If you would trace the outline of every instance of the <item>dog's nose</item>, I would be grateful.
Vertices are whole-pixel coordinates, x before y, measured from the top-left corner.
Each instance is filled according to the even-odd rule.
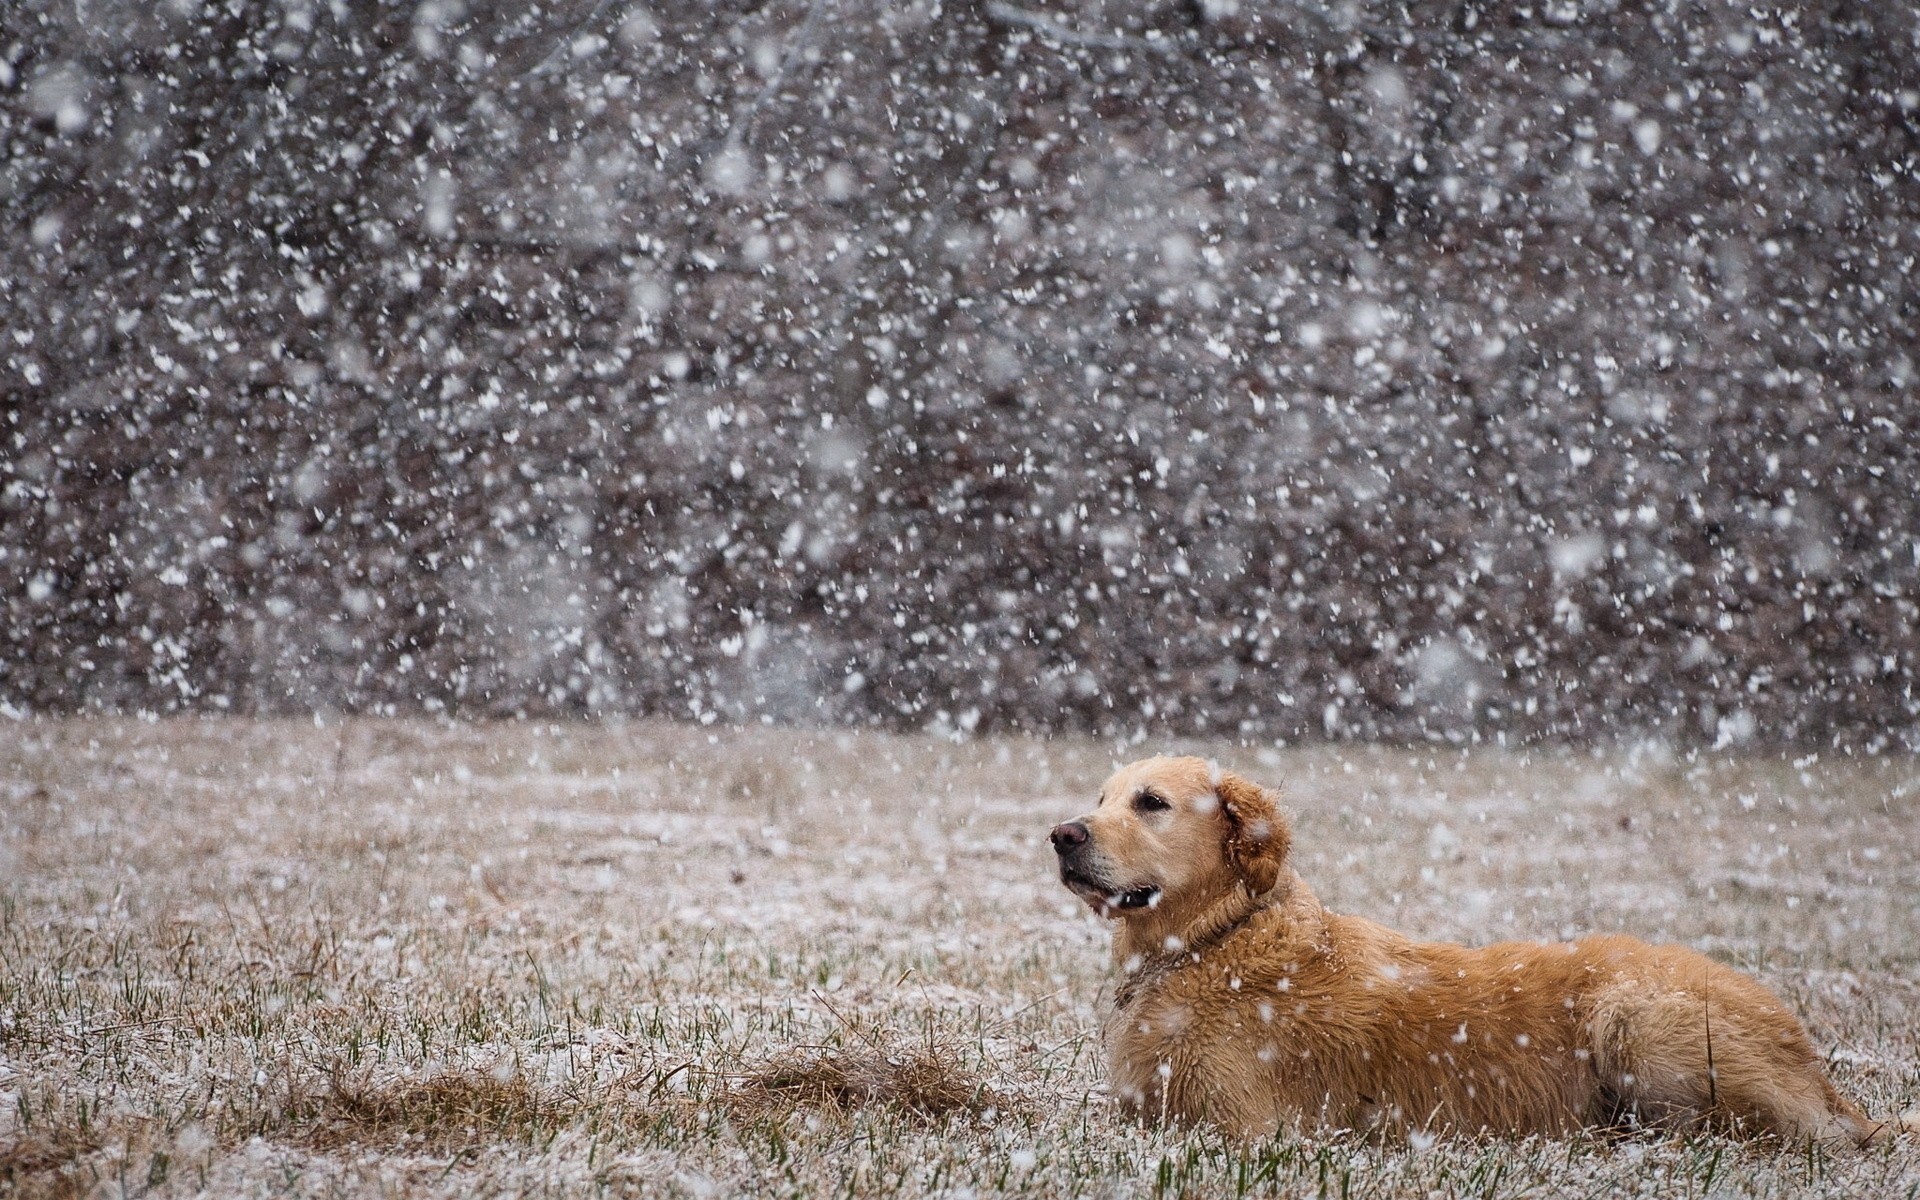
[[[1050,839],[1057,853],[1064,855],[1084,845],[1089,839],[1090,833],[1085,824],[1076,821],[1058,825],[1050,832]]]

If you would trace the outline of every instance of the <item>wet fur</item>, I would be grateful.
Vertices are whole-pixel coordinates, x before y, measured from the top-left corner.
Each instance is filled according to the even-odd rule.
[[[1098,809],[1080,820],[1090,834],[1085,846],[1061,851],[1080,877],[1069,885],[1095,908],[1119,919],[1113,953],[1124,974],[1105,1033],[1113,1089],[1127,1109],[1147,1119],[1210,1122],[1250,1138],[1282,1127],[1501,1135],[1560,1134],[1588,1126],[1650,1125],[1865,1143],[1920,1129],[1920,1115],[1877,1124],[1832,1087],[1798,1019],[1755,980],[1687,949],[1607,935],[1565,944],[1505,942],[1478,948],[1414,941],[1373,921],[1328,912],[1290,866],[1291,831],[1272,793],[1196,759],[1154,758],[1124,767],[1107,782]],[[1103,893],[1159,887],[1155,906],[1116,912]],[[1171,804],[1165,812],[1137,809],[1143,791]]]

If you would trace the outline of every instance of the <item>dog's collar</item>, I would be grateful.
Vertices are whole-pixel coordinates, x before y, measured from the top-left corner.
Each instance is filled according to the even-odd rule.
[[[1202,929],[1199,934],[1176,950],[1169,950],[1147,957],[1120,982],[1115,991],[1115,1004],[1118,1009],[1128,1008],[1150,984],[1159,982],[1185,965],[1199,962],[1205,952],[1220,944],[1242,929],[1261,913],[1271,908],[1284,897],[1285,887],[1276,887],[1258,895],[1249,894],[1238,904],[1224,902],[1220,907],[1240,907],[1237,913],[1222,920],[1210,911],[1194,923]]]

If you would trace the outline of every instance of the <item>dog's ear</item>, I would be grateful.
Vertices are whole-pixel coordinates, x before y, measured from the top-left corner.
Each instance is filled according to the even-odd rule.
[[[1228,826],[1224,849],[1227,861],[1245,882],[1250,892],[1258,896],[1274,887],[1290,849],[1290,830],[1274,794],[1232,773],[1221,773],[1215,788]]]

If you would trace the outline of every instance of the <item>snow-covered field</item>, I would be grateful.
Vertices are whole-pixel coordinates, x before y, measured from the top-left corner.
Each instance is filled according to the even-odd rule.
[[[1085,809],[1115,759],[1144,751],[1082,741],[984,741],[665,726],[74,720],[9,724],[0,762],[0,1194],[242,1195],[886,1194],[1484,1196],[1627,1194],[1909,1196],[1920,1190],[1920,1146],[1863,1154],[1636,1138],[1398,1148],[1288,1137],[1242,1149],[1203,1132],[1145,1131],[1116,1119],[1104,1094],[1094,1029],[1107,967],[1104,929],[1053,882],[1045,829]],[[1805,1015],[1841,1086],[1878,1115],[1920,1104],[1920,765],[1911,759],[1685,758],[1655,748],[1517,753],[1351,748],[1275,751],[1187,745],[1287,791],[1297,815],[1297,863],[1327,902],[1429,936],[1475,940],[1613,929],[1684,942],[1759,973]]]

